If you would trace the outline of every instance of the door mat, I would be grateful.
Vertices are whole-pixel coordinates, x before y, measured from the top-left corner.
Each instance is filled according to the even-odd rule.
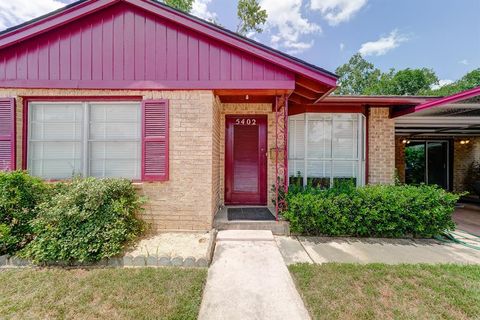
[[[268,208],[228,208],[227,212],[227,216],[229,221],[234,220],[246,220],[267,221],[275,221],[275,217]]]

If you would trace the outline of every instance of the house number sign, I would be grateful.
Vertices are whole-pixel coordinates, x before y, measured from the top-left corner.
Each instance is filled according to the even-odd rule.
[[[235,120],[235,124],[238,125],[256,125],[256,119],[242,118],[238,118]]]

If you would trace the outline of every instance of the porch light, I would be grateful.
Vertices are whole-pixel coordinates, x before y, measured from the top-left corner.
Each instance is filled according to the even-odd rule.
[[[401,143],[406,144],[410,144],[410,140],[405,139],[401,141],[403,142]]]
[[[249,100],[249,95],[246,95],[245,98],[247,100]]]
[[[470,140],[462,140],[461,139],[460,144],[464,145],[465,144],[469,144],[470,142]]]

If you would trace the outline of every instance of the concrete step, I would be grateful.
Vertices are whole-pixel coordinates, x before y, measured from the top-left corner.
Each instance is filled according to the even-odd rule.
[[[260,220],[241,220],[229,221],[227,217],[227,207],[222,207],[215,216],[214,221],[214,228],[220,231],[227,230],[264,230],[271,231],[275,235],[290,235],[289,226],[289,222],[281,220],[279,221],[274,221],[268,220],[264,221]],[[270,211],[273,212],[273,208],[269,208]]]

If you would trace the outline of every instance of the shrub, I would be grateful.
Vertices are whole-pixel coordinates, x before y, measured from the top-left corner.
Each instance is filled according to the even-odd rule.
[[[23,247],[33,238],[32,229],[29,222],[37,216],[37,205],[43,201],[47,196],[48,186],[39,179],[30,176],[26,173],[21,171],[15,171],[11,172],[0,172],[0,255],[8,253],[11,254]]]
[[[49,201],[39,206],[39,214],[32,224],[35,237],[22,251],[20,255],[37,263],[48,263],[61,262],[65,263],[80,262],[94,262],[121,253],[126,243],[132,240],[143,231],[143,223],[135,217],[141,208],[142,199],[138,196],[132,184],[128,180],[87,178],[83,179],[75,178],[71,183],[63,183],[58,186],[59,192]]]
[[[287,208],[283,215],[290,223],[290,227],[293,232],[311,235],[346,236],[377,237],[430,237],[455,228],[451,217],[459,195],[449,193],[435,186],[422,185],[418,186],[383,186],[377,185],[356,188],[345,186],[341,188],[324,190],[308,188],[287,193]]]
[[[468,191],[479,196],[480,196],[480,192],[476,186],[476,184],[480,183],[480,162],[475,161],[470,164],[466,174],[464,183],[467,191]]]

